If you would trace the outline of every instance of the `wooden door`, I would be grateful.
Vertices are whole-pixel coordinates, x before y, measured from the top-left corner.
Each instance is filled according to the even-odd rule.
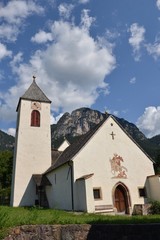
[[[125,212],[126,214],[126,202],[124,189],[121,187],[117,187],[115,191],[115,207],[117,208],[117,212]]]

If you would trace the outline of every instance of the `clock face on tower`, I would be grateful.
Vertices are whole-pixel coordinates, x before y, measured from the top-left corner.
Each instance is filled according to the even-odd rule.
[[[35,101],[31,103],[31,109],[37,110],[41,110],[41,104],[42,103],[38,102]]]

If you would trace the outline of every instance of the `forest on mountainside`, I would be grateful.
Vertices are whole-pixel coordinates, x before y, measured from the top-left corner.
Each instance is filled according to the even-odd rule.
[[[11,150],[13,150],[14,146],[15,138],[13,136],[9,135],[6,133],[0,130],[0,151]]]

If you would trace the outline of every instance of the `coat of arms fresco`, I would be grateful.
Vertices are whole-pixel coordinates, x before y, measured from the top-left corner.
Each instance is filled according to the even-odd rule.
[[[127,168],[122,165],[122,162],[124,162],[123,158],[117,154],[114,154],[113,158],[111,160],[110,158],[111,167],[111,171],[114,176],[113,178],[127,178],[127,173],[126,175],[127,169]]]

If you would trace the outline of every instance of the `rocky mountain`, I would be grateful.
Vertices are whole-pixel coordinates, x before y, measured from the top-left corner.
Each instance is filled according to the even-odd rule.
[[[155,136],[151,138],[150,137],[150,142],[151,142],[155,145],[160,148],[160,135],[156,135],[158,136]]]
[[[71,114],[67,113],[64,114],[57,123],[51,126],[52,139],[53,143],[56,139],[70,135],[73,137],[76,137],[86,133],[101,121],[109,115],[108,113],[105,114],[98,111],[87,108],[79,108],[81,109],[74,110]],[[129,122],[123,119],[116,117],[115,117],[117,120],[122,126],[134,139],[142,141],[148,140],[147,139],[143,133],[139,131],[139,130],[133,123],[129,123]]]
[[[63,136],[70,135],[73,137],[79,136],[86,133],[97,124],[104,119],[105,115],[98,111],[87,108],[83,108],[75,110],[70,114],[71,113],[65,113],[60,119],[57,123],[56,125],[52,125],[51,130],[52,140],[57,139]]]
[[[88,132],[88,131],[101,121],[109,115],[107,113],[105,114],[98,111],[87,108],[79,108],[81,109],[74,110],[71,114],[69,113],[65,113],[60,119],[57,123],[51,126],[52,146],[56,148],[63,141],[64,137],[68,138],[71,142],[77,137]],[[127,121],[121,118],[115,117],[120,124],[131,136],[151,157],[155,159],[160,148],[160,137],[158,138],[157,136],[156,140],[152,139],[147,139],[145,136],[134,124]],[[157,143],[157,139],[159,140],[159,145]]]

